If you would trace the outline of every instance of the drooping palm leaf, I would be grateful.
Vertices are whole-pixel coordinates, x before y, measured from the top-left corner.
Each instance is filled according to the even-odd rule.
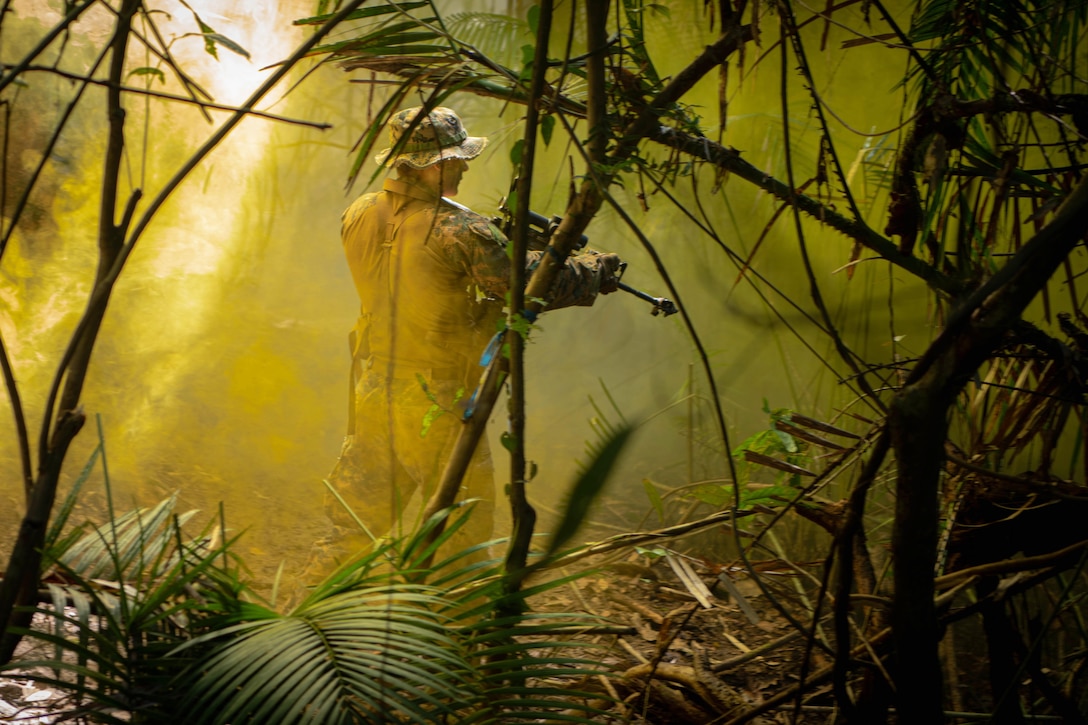
[[[410,722],[432,722],[436,715],[451,715],[474,698],[468,667],[455,640],[446,631],[447,620],[434,612],[444,605],[437,591],[422,585],[404,584],[339,592],[321,601],[312,601],[286,616],[242,624],[196,639],[186,647],[210,644],[214,648],[185,687],[188,693],[183,708],[188,723],[254,722],[305,723],[387,722],[390,711]]]

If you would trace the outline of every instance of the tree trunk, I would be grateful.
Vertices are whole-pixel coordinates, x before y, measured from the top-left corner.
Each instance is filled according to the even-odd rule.
[[[1021,247],[1005,266],[954,309],[946,328],[921,358],[890,407],[889,424],[898,467],[896,510],[892,541],[895,589],[891,617],[896,655],[895,677],[899,723],[925,725],[943,722],[943,695],[938,665],[939,632],[933,596],[939,515],[938,496],[945,453],[948,411],[967,380],[1000,345],[1028,305],[1088,231],[1088,177],[1070,194],[1051,222]]]

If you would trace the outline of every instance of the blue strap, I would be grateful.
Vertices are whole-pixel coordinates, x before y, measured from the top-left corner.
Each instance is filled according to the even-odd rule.
[[[502,341],[509,327],[505,326],[491,338],[482,354],[478,365],[485,368],[489,366],[497,353],[501,350]],[[467,421],[473,414],[475,410],[477,397],[481,386],[477,385],[466,405],[462,420]],[[537,312],[530,310],[522,310],[522,316],[531,324],[535,322],[538,316]]]
[[[500,349],[502,340],[508,327],[505,327],[496,333],[489,342],[482,354],[478,365],[485,368],[490,364],[496,353]]]
[[[471,418],[475,411],[477,397],[480,389],[479,384],[473,392],[466,404],[465,409],[462,415],[462,420],[466,422]]]
[[[496,333],[489,342],[481,356],[480,362],[480,366],[486,368],[491,362],[495,355],[501,348],[501,344],[505,333],[508,328],[505,327]],[[462,416],[462,421],[467,421],[471,418],[475,411],[477,399],[480,391],[480,384],[478,384],[468,401]]]

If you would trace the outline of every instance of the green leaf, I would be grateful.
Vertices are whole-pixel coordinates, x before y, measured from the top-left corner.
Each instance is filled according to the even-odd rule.
[[[215,45],[221,45],[231,51],[247,59],[251,58],[250,53],[236,42],[221,34],[213,31],[206,31],[201,34],[205,37],[207,51],[218,59],[215,49]]]
[[[540,126],[541,136],[545,146],[549,145],[552,137],[556,122],[555,116],[549,115],[545,115],[540,118]]]
[[[158,68],[150,67],[140,67],[131,71],[128,75],[146,76],[150,75],[151,76],[157,77],[160,82],[165,83],[166,78],[164,72]]]
[[[635,549],[636,553],[651,559],[657,559],[665,556],[668,554],[667,550],[661,547],[653,547],[649,548],[640,546],[636,546]]]
[[[773,485],[752,488],[742,491],[741,500],[737,505],[741,508],[745,508],[754,502],[759,502],[769,506],[782,505],[786,502],[781,499],[791,500],[797,496],[797,490],[788,486]]]
[[[664,520],[663,502],[660,494],[653,482],[649,479],[644,478],[642,482],[651,504],[658,515],[660,520]]]
[[[646,5],[646,9],[650,11],[654,14],[662,16],[665,20],[671,19],[671,9],[666,5],[659,3],[651,3]]]
[[[530,30],[534,36],[538,34],[540,13],[541,11],[539,5],[535,4],[529,7],[527,15],[527,20]]]
[[[509,316],[508,325],[509,329],[521,336],[523,340],[527,340],[532,330],[537,329],[537,326],[533,323],[524,315],[520,313],[511,313]]]
[[[562,514],[562,518],[550,540],[545,555],[549,556],[555,553],[571,539],[588,515],[590,507],[602,490],[632,431],[631,426],[623,425],[618,428],[616,432],[604,445],[597,456],[590,464],[573,487],[568,498]]]
[[[426,436],[434,422],[445,413],[450,412],[448,408],[444,407],[437,398],[430,390],[425,378],[417,372],[416,379],[427,398],[433,403],[425,414],[422,423],[420,434],[421,439]],[[453,402],[454,405],[461,400],[464,395],[465,391],[464,387],[460,387],[455,394]]]
[[[718,508],[724,506],[730,502],[732,496],[729,488],[725,486],[717,484],[705,484],[689,490],[688,496],[697,500]]]
[[[798,446],[793,436],[780,430],[775,429],[774,433],[783,449],[788,453],[798,453]]]
[[[214,57],[218,60],[217,49],[214,40],[207,36],[215,35],[215,30],[204,22],[196,12],[196,11],[189,8],[191,10],[200,30],[200,35],[204,36],[205,46],[205,51]]]
[[[514,166],[520,166],[524,150],[525,143],[523,139],[518,139],[513,145],[510,152],[510,157],[511,161]]]

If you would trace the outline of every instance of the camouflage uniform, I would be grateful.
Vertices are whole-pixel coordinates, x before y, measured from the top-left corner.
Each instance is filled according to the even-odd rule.
[[[360,367],[356,391],[355,436],[350,436],[328,481],[376,537],[396,526],[410,497],[418,491],[425,502],[435,488],[460,431],[463,406],[472,393],[480,373],[479,359],[501,320],[511,270],[504,237],[486,218],[446,201],[427,188],[402,180],[386,179],[382,191],[361,196],[343,213],[342,242],[361,305],[355,358]],[[491,538],[494,501],[493,466],[485,438],[479,444],[464,479],[460,498],[479,498],[470,520],[453,541],[460,548]],[[603,278],[611,275],[594,254],[570,258],[558,277],[548,308],[593,304]],[[342,505],[327,493],[327,512],[339,530],[340,550],[346,554],[367,541]],[[530,254],[529,265],[534,267],[541,253]]]

